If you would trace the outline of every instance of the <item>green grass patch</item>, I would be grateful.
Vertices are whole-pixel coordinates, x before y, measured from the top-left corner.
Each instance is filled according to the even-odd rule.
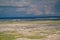
[[[46,36],[39,36],[33,35],[35,36],[26,36],[26,38],[33,39],[37,39],[46,38]]]
[[[43,21],[39,20],[41,21],[22,21],[16,22],[18,21],[12,21],[4,22],[0,22],[0,24],[60,24],[60,20],[52,21],[54,20],[46,20],[48,21],[44,20],[46,21],[42,20]]]
[[[24,37],[24,35],[19,33],[16,31],[2,31],[4,32],[0,32],[0,40],[14,40],[18,37]]]
[[[0,32],[0,40],[15,40],[15,37],[13,35],[4,33],[5,32]]]

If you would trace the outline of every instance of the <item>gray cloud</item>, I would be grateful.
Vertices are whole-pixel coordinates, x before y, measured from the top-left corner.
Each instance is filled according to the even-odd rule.
[[[20,11],[24,12],[25,10],[26,14],[42,15],[42,14],[53,15],[55,14],[55,12],[53,8],[54,8],[54,6],[55,4],[58,0],[0,0],[0,5],[6,5],[6,6],[19,6],[19,7],[22,7],[22,8],[16,8],[16,10],[17,12],[20,12]],[[24,7],[24,8],[23,8]]]

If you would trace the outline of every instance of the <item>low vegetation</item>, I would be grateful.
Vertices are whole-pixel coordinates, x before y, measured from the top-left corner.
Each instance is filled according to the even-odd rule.
[[[17,31],[3,31],[3,32],[0,32],[0,40],[15,40],[16,38],[28,38],[28,39],[42,39],[42,38],[46,38],[48,35],[52,35],[52,34],[59,34],[60,33],[60,30],[59,29],[60,29],[60,27],[57,27],[56,29],[53,30],[53,29],[52,30],[49,30],[47,31],[46,29],[45,31],[37,31],[36,33],[35,31],[32,30],[31,31],[32,34],[34,33],[34,35],[27,35],[27,34],[18,33],[21,31],[17,32]],[[27,31],[27,32],[30,32],[30,31]],[[41,35],[41,32],[43,35]],[[47,35],[45,35],[46,33]],[[59,31],[59,32],[58,31]],[[29,34],[29,33],[28,33]],[[37,35],[38,34],[38,35]]]
[[[4,32],[0,32],[0,40],[15,40],[15,39],[14,35],[8,34]]]
[[[46,20],[45,21],[43,20],[39,21],[9,21],[5,22],[4,20],[4,22],[0,22],[0,24],[24,24],[22,23],[27,24],[60,24],[60,20],[56,21],[58,20],[53,21],[55,20],[48,20],[50,21]]]
[[[49,35],[60,34],[60,26],[57,25],[55,26],[55,25],[51,25],[51,24],[60,24],[60,21],[21,21],[21,22],[14,22],[14,21],[13,22],[0,22],[0,24],[2,24],[0,27],[1,27],[0,30],[1,30],[1,28],[4,28],[5,27],[5,28],[13,28],[14,29],[15,28],[15,30],[14,31],[11,31],[11,30],[8,31],[7,29],[6,31],[0,31],[0,40],[16,40],[17,38],[27,38],[27,39],[43,39],[43,38],[47,38]],[[21,27],[19,26],[20,24],[39,24],[39,26],[38,25],[36,26],[36,25],[30,26],[28,25],[28,26],[26,26],[25,25]],[[44,26],[43,27],[40,24],[50,24],[50,25],[48,25],[47,27]],[[13,24],[19,24],[19,25],[16,26],[14,25],[14,27],[10,25],[8,25],[8,24],[12,24],[13,25]],[[2,26],[3,24],[5,24],[5,26]],[[22,30],[19,30],[19,28]],[[52,28],[51,26],[53,26]],[[6,24],[7,24],[7,27]],[[35,26],[33,27],[33,26]],[[51,25],[51,26],[50,25]],[[24,27],[25,26],[25,27]],[[37,27],[38,26],[38,27]],[[15,27],[16,27],[16,28]],[[51,27],[51,28],[50,27]]]

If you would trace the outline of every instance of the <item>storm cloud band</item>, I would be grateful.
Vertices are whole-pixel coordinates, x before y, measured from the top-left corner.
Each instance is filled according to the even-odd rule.
[[[50,16],[60,16],[60,0],[0,0],[0,17],[4,17],[4,16],[8,17],[12,16],[13,18],[13,16],[17,17],[17,16],[19,17],[24,16],[28,16],[26,17],[31,16],[35,16],[39,15],[42,16],[40,15],[45,16],[43,15]]]

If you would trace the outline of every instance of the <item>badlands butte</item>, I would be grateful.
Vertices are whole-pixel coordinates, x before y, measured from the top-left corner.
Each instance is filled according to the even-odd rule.
[[[43,21],[45,20],[41,21],[42,20],[38,21],[34,20],[36,21],[0,21],[0,40],[60,40],[60,20],[47,20]]]

